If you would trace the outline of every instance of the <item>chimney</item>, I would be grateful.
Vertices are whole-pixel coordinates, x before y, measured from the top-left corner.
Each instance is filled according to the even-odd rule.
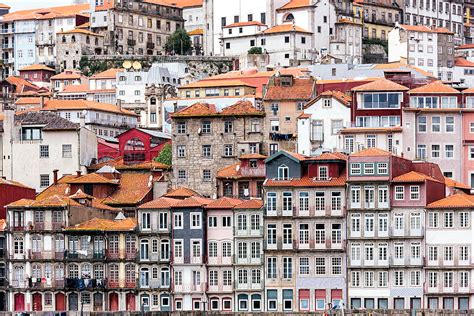
[[[117,99],[117,105],[120,111],[122,108],[122,100],[121,99]]]
[[[40,97],[40,107],[41,109],[44,108],[44,101],[45,97],[46,96],[42,95]]]
[[[53,178],[54,184],[57,184],[58,180],[58,171],[60,170],[56,169],[54,170],[53,171]]]
[[[82,174],[83,173],[79,170],[77,171],[76,172],[76,176],[77,178],[81,176]]]

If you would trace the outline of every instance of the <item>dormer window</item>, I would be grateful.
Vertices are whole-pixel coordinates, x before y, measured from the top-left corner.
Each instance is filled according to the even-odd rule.
[[[278,167],[278,180],[289,180],[289,169],[286,165],[282,165]]]
[[[23,127],[22,130],[22,140],[41,140],[42,138],[42,133],[41,128],[37,127]]]
[[[317,168],[319,169],[318,170],[319,180],[328,180],[328,167],[326,166],[321,166]]]

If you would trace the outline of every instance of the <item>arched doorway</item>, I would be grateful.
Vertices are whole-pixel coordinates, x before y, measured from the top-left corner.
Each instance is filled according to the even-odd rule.
[[[109,310],[112,311],[118,311],[119,309],[119,300],[118,293],[111,293],[109,296]]]
[[[65,311],[66,309],[66,298],[64,293],[56,293],[55,296],[55,310],[58,311]]]
[[[14,296],[14,311],[24,311],[25,309],[25,301],[24,294],[22,293],[16,293]]]

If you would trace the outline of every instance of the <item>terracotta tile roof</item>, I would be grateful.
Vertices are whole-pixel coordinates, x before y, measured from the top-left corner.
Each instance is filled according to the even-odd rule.
[[[410,90],[408,93],[412,94],[425,93],[432,93],[453,94],[458,94],[461,92],[457,90],[448,85],[444,84],[442,81],[438,80]]]
[[[427,180],[438,182],[442,183],[441,182],[430,176],[414,171],[410,171],[410,172],[400,175],[392,179],[392,182],[399,183],[417,183],[424,182]]]
[[[269,28],[261,32],[263,34],[274,34],[291,32],[295,32],[311,34],[313,33],[298,26],[294,25],[290,23],[286,23],[286,24],[277,25]]]
[[[77,192],[69,196],[69,198],[74,199],[93,199],[94,197],[90,195],[85,193],[81,190],[79,189]]]
[[[369,91],[406,91],[410,90],[408,88],[404,86],[384,78],[380,78],[380,79],[352,88],[352,91],[360,92]]]
[[[55,72],[55,70],[45,65],[41,64],[34,64],[32,65],[31,65],[24,67],[19,70],[20,72],[23,71],[38,71],[42,70],[46,71]]]
[[[112,79],[116,78],[116,74],[119,72],[123,72],[125,70],[121,68],[111,68],[99,73],[97,73],[91,76],[91,79]]]
[[[168,209],[176,205],[180,200],[178,199],[166,197],[161,197],[159,198],[143,204],[139,206],[139,209]]]
[[[258,21],[247,21],[243,22],[239,22],[230,24],[223,27],[224,28],[242,27],[245,26],[266,26],[266,25]]]
[[[80,79],[84,77],[80,72],[73,70],[65,70],[63,72],[53,76],[49,79],[54,80],[69,80]]]
[[[76,5],[62,6],[57,7],[43,8],[26,10],[22,10],[9,13],[3,16],[3,21],[12,21],[27,20],[50,19],[64,17],[71,17],[76,15],[80,15],[81,13],[86,12],[89,8],[89,4],[80,4]]]
[[[284,150],[281,151],[284,152],[289,155],[298,160],[301,161],[307,160],[309,157],[303,155],[295,152],[291,152]]]
[[[210,203],[206,205],[207,210],[208,209],[231,209],[242,203],[242,200],[228,197],[221,197],[220,199],[214,200]]]
[[[112,207],[102,203],[98,199],[94,198],[93,200],[92,198],[92,205],[90,205],[94,208],[116,212],[119,212],[120,210],[120,209]]]
[[[95,6],[95,11],[105,11],[114,7],[114,0],[105,0],[103,4],[98,6]]]
[[[434,33],[435,31],[430,28],[426,26],[420,25],[400,25],[400,28],[402,28],[408,31],[419,32]]]
[[[263,207],[263,201],[260,199],[249,199],[251,200],[246,200],[242,203],[238,205],[235,206],[234,209],[259,209]]]
[[[102,203],[109,205],[133,205],[140,204],[147,195],[151,192],[153,185],[153,177],[151,173],[122,173],[120,179],[120,184],[117,190],[108,197],[103,200],[102,199]]]
[[[332,178],[329,180],[318,180],[314,178],[306,177],[306,176],[302,178],[283,181],[280,180],[270,179],[265,180],[264,185],[266,187],[344,187],[346,183],[346,176],[342,175],[341,177],[336,178]]]
[[[308,78],[293,78],[293,86],[269,85],[266,93],[264,96],[264,101],[271,100],[310,100],[313,95],[315,87],[315,80]]]
[[[307,119],[312,117],[312,116],[311,114],[303,113],[302,113],[296,118],[301,119]]]
[[[328,97],[329,96],[334,98],[341,102],[343,104],[349,107],[352,101],[352,97],[343,92],[336,90],[329,90],[321,93],[320,96],[324,96]]]
[[[195,88],[217,87],[232,87],[243,86],[256,87],[242,80],[237,79],[217,80],[211,80],[207,79],[209,80],[202,80],[192,83],[185,85],[180,86],[180,89]]]
[[[444,34],[452,34],[450,35],[454,34],[453,32],[446,28],[440,27],[439,28],[435,28],[433,31],[437,33]]]
[[[16,105],[22,105],[35,104],[40,105],[41,101],[41,97],[20,97],[22,98],[18,98],[15,102]]]
[[[348,18],[341,18],[335,23],[344,24],[351,24],[360,25],[363,23],[360,23],[354,20],[352,20]]]
[[[46,111],[69,110],[94,110],[98,111],[116,113],[124,115],[133,116],[139,116],[136,114],[128,110],[122,109],[115,105],[85,100],[62,100],[53,99],[45,101],[45,105],[42,110]]]
[[[458,193],[453,195],[452,195],[440,200],[431,203],[426,207],[429,209],[445,209],[468,208],[474,208],[474,196],[463,193]]]
[[[181,201],[174,206],[177,207],[203,207],[209,204],[214,200],[205,198],[202,197],[192,196]]]
[[[76,178],[76,175],[66,175],[58,179],[58,183],[54,184],[55,183],[52,184],[37,195],[36,200],[41,200],[55,195],[66,196],[70,194],[70,187],[68,183],[70,180]]]
[[[474,87],[473,87],[466,89],[461,92],[465,93],[474,93]]]
[[[38,200],[24,199],[19,200],[10,204],[6,207],[28,207],[32,208],[53,207],[57,207],[78,206],[82,205],[76,202],[77,201],[72,200],[65,196],[53,195],[46,198]]]
[[[470,44],[466,44],[455,47],[455,49],[474,49],[474,43]]]
[[[151,161],[145,161],[140,163],[132,164],[127,164],[123,162],[123,157],[119,157],[114,159],[92,165],[87,168],[93,170],[97,170],[105,166],[109,166],[114,167],[117,171],[126,170],[153,170],[168,169],[171,167],[169,166],[153,160]]]
[[[253,106],[252,102],[248,101],[241,100],[239,101],[238,101],[234,104],[230,106],[223,108],[219,113],[220,115],[227,116],[250,116],[254,115],[259,116],[264,116],[265,112],[257,109]]]
[[[181,110],[172,114],[171,118],[194,117],[223,116],[263,116],[265,115],[264,111],[257,110],[250,101],[239,100],[234,104],[230,106],[226,107],[220,111],[217,111],[215,105],[206,103],[196,103]]]
[[[402,132],[402,127],[398,126],[394,126],[396,127],[366,127],[368,128],[362,127],[344,128],[340,130],[341,135],[342,134],[351,134],[372,133],[393,133]]]
[[[27,87],[33,90],[37,91],[41,88],[34,84],[20,77],[10,76],[6,78],[6,81],[16,87],[15,92],[15,93],[19,93],[23,92],[25,87]]]
[[[261,154],[255,153],[251,154],[244,154],[239,157],[239,159],[264,159],[269,158],[266,156]]]
[[[89,84],[87,83],[83,83],[85,84],[70,84],[64,87],[63,91],[59,92],[62,93],[86,93],[91,91],[89,88]]]
[[[230,165],[223,168],[217,171],[216,178],[236,179],[240,178],[243,176],[241,174],[240,163],[237,163]]]
[[[97,36],[103,37],[105,36],[97,33],[95,33],[86,29],[77,28],[75,29],[70,30],[66,31],[56,33],[58,34],[82,34],[86,35]]]
[[[137,219],[127,218],[120,220],[112,220],[104,219],[94,218],[84,222],[65,228],[66,231],[134,231],[137,225]]]
[[[172,198],[183,198],[195,196],[202,196],[198,193],[197,192],[185,187],[178,187],[178,188],[171,190],[162,196]]]
[[[277,7],[277,11],[284,10],[292,9],[303,8],[311,6],[312,4],[311,0],[291,0],[284,5],[278,8]]]
[[[188,32],[188,35],[191,36],[199,35],[203,35],[203,33],[204,33],[202,28],[198,28],[196,29],[195,29],[191,31]]]
[[[198,7],[203,5],[203,0],[167,0],[167,2],[169,2],[174,5],[179,7],[182,8]]]
[[[392,153],[389,152],[378,148],[372,147],[373,148],[368,148],[360,151],[356,153],[351,154],[350,156],[353,157],[364,157],[383,156],[392,156]]]
[[[460,182],[458,182],[452,179],[446,177],[444,178],[445,182],[445,185],[452,188],[455,188],[469,190],[472,188],[470,186]]]
[[[338,152],[325,152],[318,156],[313,158],[309,158],[309,159],[318,161],[319,160],[341,160],[346,161],[348,160],[348,156],[346,154]]]
[[[7,185],[15,186],[19,187],[26,188],[34,190],[34,189],[27,186],[19,182],[12,180],[8,180],[1,178],[0,179],[0,185],[4,184]]]
[[[469,61],[462,57],[459,57],[455,58],[455,66],[460,67],[474,67],[474,62]]]
[[[96,173],[91,173],[75,178],[71,179],[67,182],[70,184],[107,184],[118,185],[120,180],[116,179],[110,179]]]
[[[0,3],[0,8],[5,9],[10,9],[11,7],[3,3]]]
[[[6,227],[6,220],[4,219],[0,219],[0,231],[4,231]]]

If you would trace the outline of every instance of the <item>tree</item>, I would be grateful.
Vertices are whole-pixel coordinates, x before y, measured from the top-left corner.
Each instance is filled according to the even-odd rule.
[[[165,48],[166,52],[171,53],[182,55],[186,54],[191,48],[192,45],[190,36],[187,33],[184,29],[180,28],[174,32],[174,33],[169,36],[167,42],[166,41]]]
[[[260,47],[253,47],[249,49],[248,54],[262,54],[262,48]]]
[[[155,159],[155,161],[171,166],[172,162],[172,149],[171,144],[165,144],[159,154]]]

